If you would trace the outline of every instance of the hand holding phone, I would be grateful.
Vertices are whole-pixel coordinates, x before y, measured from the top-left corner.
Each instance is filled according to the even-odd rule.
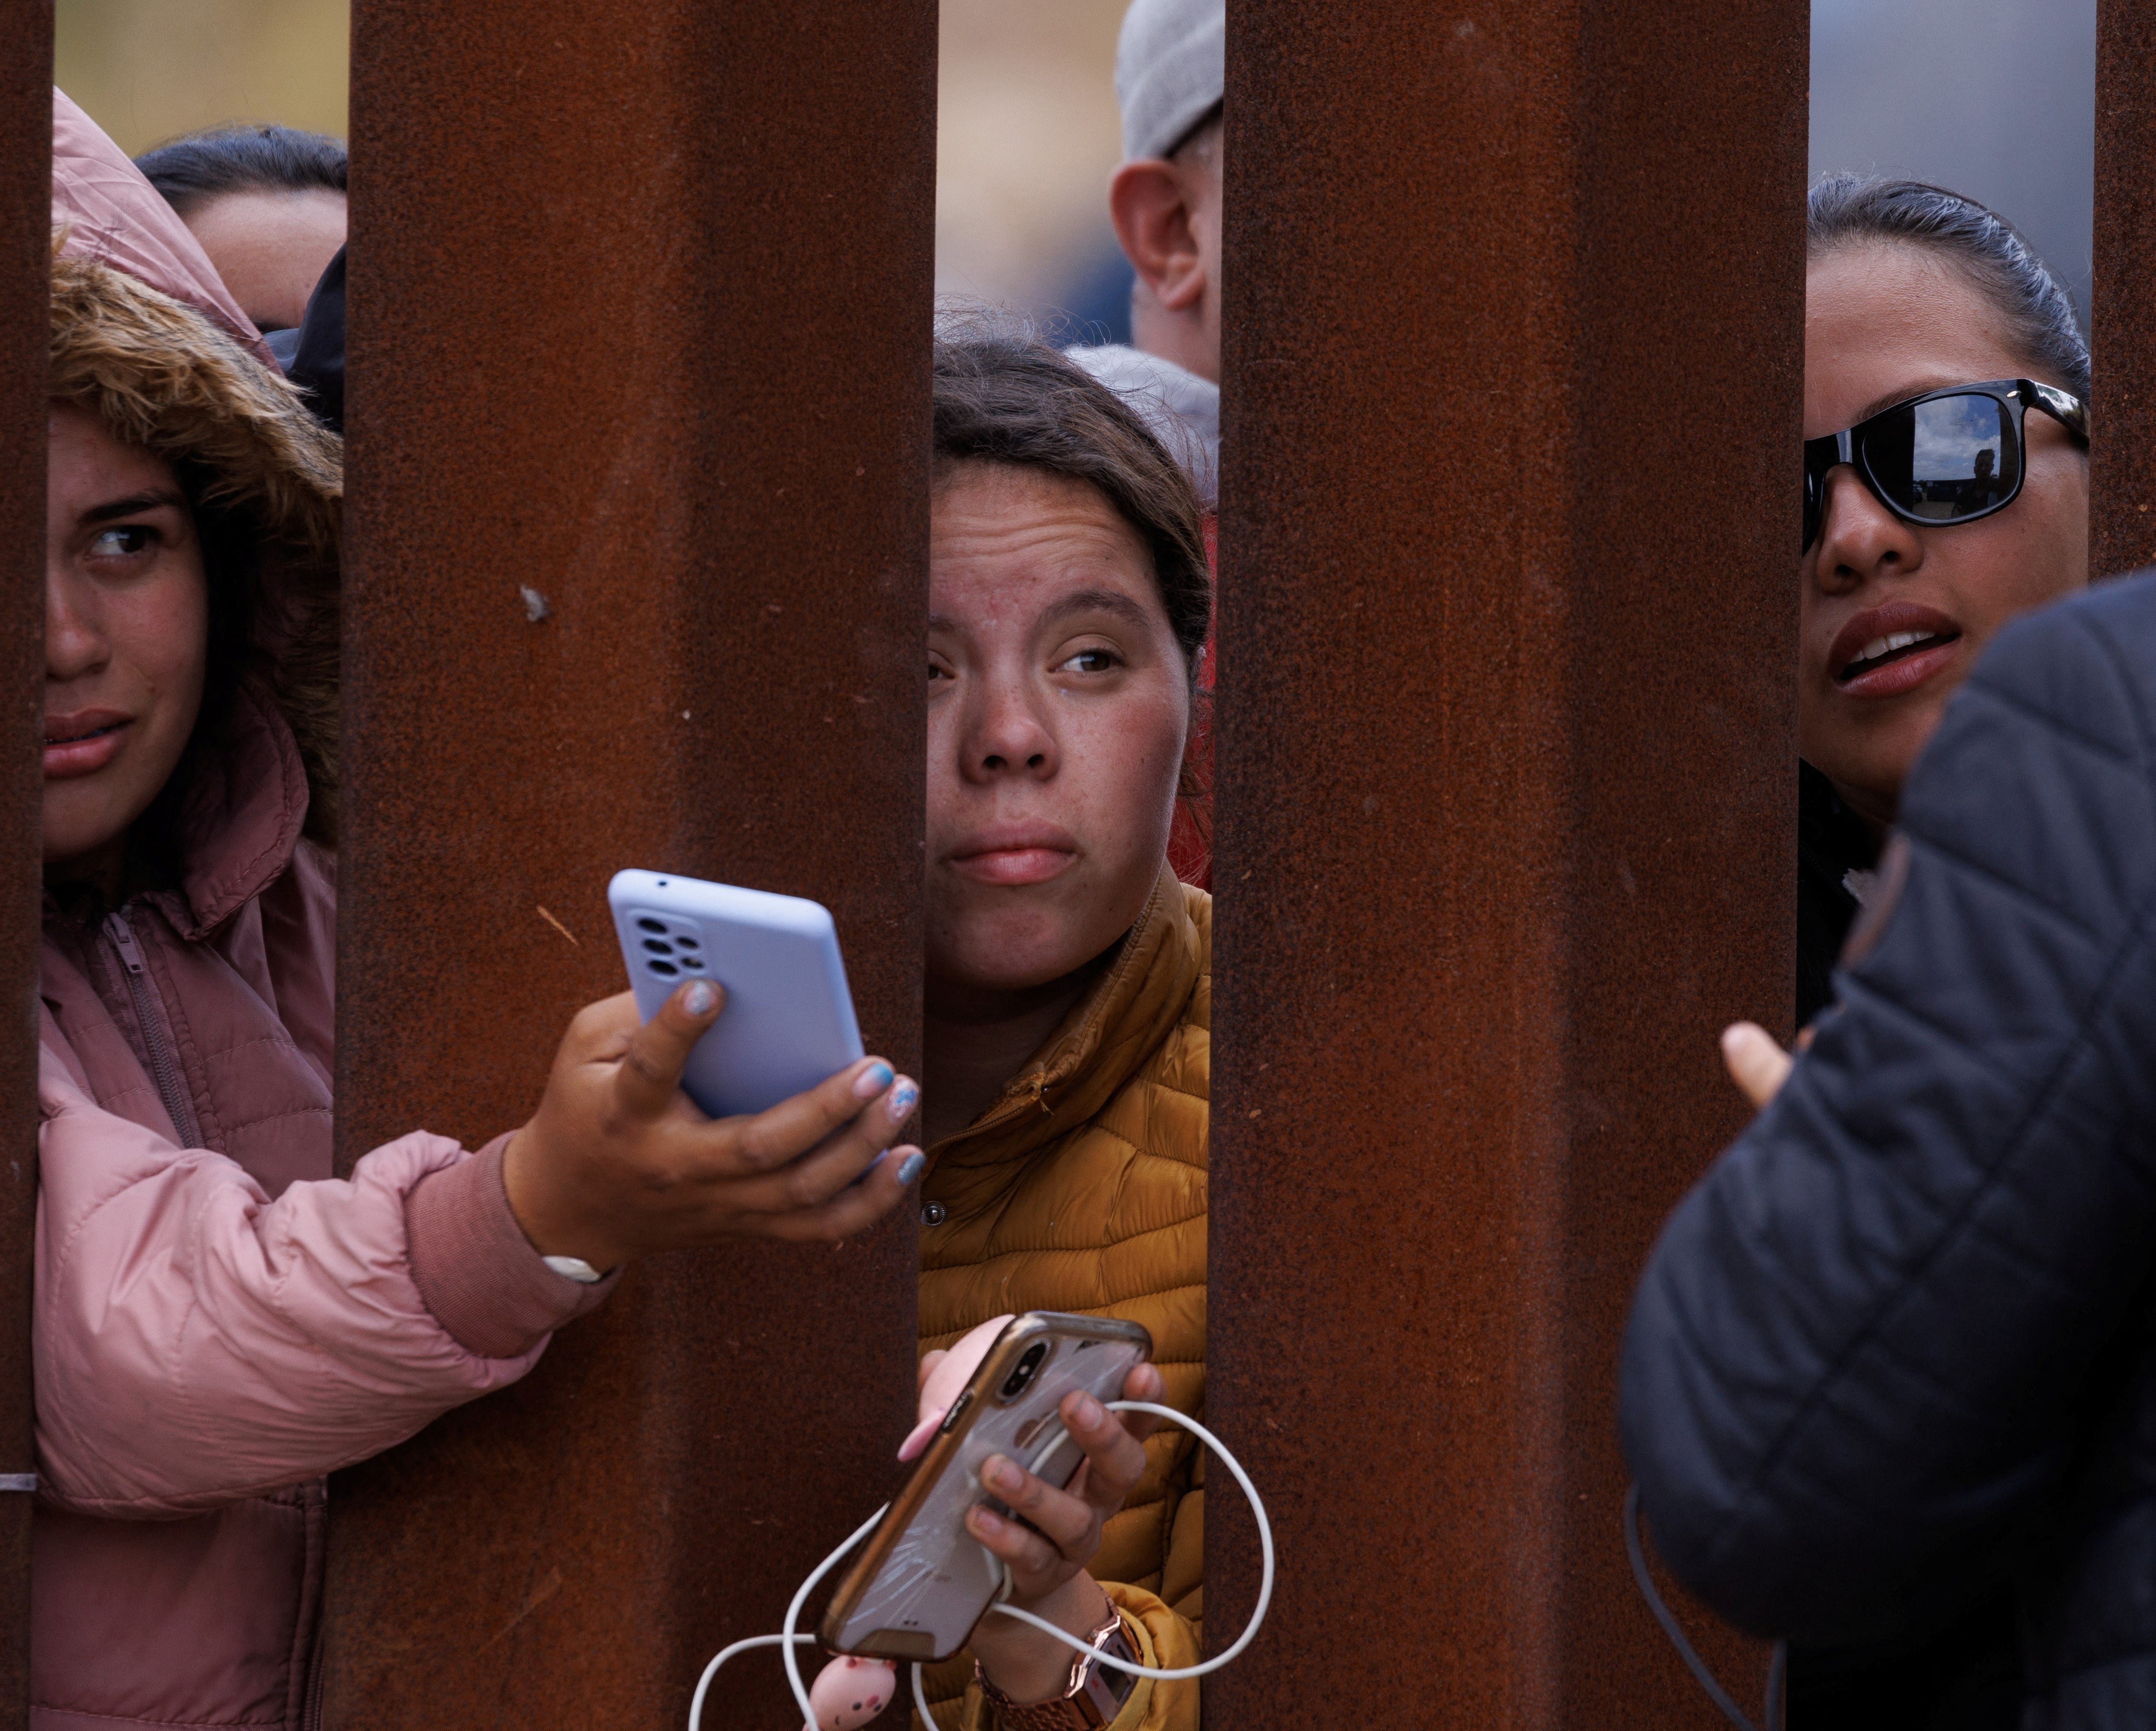
[[[917,1104],[918,1087],[880,1059],[859,1058],[812,1086],[753,1115],[712,1120],[680,1091],[680,1077],[692,1050],[723,1011],[725,993],[708,980],[694,980],[671,993],[647,1022],[629,992],[586,1007],[566,1032],[537,1112],[512,1137],[504,1154],[504,1179],[512,1214],[542,1255],[578,1258],[602,1273],[636,1255],[748,1235],[825,1241],[850,1236],[875,1223],[896,1204],[921,1170],[920,1149],[895,1144]]]
[[[968,1533],[1011,1569],[1011,1603],[1081,1636],[1100,1626],[1110,1611],[1106,1595],[1087,1571],[1100,1545],[1102,1525],[1136,1488],[1146,1469],[1142,1441],[1161,1422],[1149,1415],[1106,1412],[1108,1399],[1162,1400],[1165,1384],[1157,1368],[1142,1363],[1132,1368],[1120,1385],[1099,1399],[1071,1393],[1060,1403],[1059,1414],[1083,1461],[1075,1473],[1058,1484],[1055,1462],[1039,1476],[1025,1471],[1024,1459],[993,1458],[983,1463],[980,1479],[998,1500],[968,1513]],[[1020,1702],[1047,1698],[1065,1686],[1072,1651],[1043,1633],[1015,1620],[988,1615],[975,1628],[968,1644],[986,1675],[1006,1696]],[[1118,1700],[1128,1692],[1130,1678],[1105,1679]]]
[[[1151,1341],[1140,1324],[1111,1319],[1036,1312],[1007,1322],[964,1386],[954,1395],[933,1374],[923,1377],[923,1405],[945,1407],[921,1462],[834,1599],[824,1624],[824,1641],[837,1651],[920,1660],[945,1657],[968,1641],[998,1686],[1022,1699],[1039,1672],[1044,1697],[1069,1675],[1070,1652],[1041,1633],[999,1617],[982,1617],[1010,1564],[1016,1602],[1081,1635],[1100,1623],[1106,1596],[1083,1571],[1098,1546],[1101,1522],[1120,1505],[1144,1471],[1140,1438],[1154,1426],[1148,1416],[1130,1425],[1101,1405],[1117,1397],[1158,1398],[1160,1374],[1145,1361]],[[1026,1469],[1060,1420],[1071,1433],[1035,1474]]]

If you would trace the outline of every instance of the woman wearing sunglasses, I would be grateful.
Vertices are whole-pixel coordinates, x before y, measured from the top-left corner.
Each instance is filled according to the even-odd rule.
[[[1808,1022],[1830,1000],[1832,967],[1858,910],[1906,776],[1951,695],[1994,631],[2014,616],[2087,585],[2088,352],[2066,292],[2010,224],[1974,202],[1930,185],[1843,176],[1821,181],[1809,200],[1799,727],[1800,752],[1799,1021]]]
[[[1808,1023],[1832,999],[1832,969],[1866,892],[1907,776],[1952,695],[1992,635],[2013,617],[2087,584],[2087,350],[2065,291],[2010,223],[1975,203],[1930,185],[1835,176],[1815,187],[1809,203],[1799,698],[1799,1022]],[[1792,1649],[1788,1675],[1790,1731],[1830,1726],[1837,1731],[2006,1731],[2020,1723],[2018,1650],[2011,1602],[1995,1593],[1924,1640],[1865,1650]]]

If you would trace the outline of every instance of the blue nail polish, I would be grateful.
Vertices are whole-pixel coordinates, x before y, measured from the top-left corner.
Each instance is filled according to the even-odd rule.
[[[908,1080],[893,1089],[887,1101],[887,1107],[893,1122],[903,1122],[912,1112],[919,1097],[918,1087]]]
[[[879,1061],[872,1063],[857,1076],[854,1087],[856,1097],[865,1100],[871,1099],[891,1086],[894,1073],[888,1065]]]
[[[685,1009],[692,1015],[700,1016],[709,1014],[716,1001],[716,994],[713,986],[707,981],[698,980],[691,983],[685,990],[682,1001]]]
[[[906,1155],[898,1166],[896,1176],[901,1189],[910,1187],[920,1175],[926,1164],[925,1154],[917,1150]]]
[[[880,1091],[889,1086],[893,1080],[894,1073],[887,1065],[879,1062],[871,1066],[867,1074],[869,1081],[875,1090]]]

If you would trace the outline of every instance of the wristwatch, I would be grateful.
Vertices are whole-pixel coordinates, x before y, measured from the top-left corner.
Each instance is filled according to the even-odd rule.
[[[999,1731],[1094,1731],[1114,1720],[1132,1693],[1138,1679],[1126,1672],[1097,1665],[1096,1657],[1102,1653],[1134,1662],[1138,1656],[1124,1630],[1122,1615],[1111,1605],[1107,1620],[1087,1636],[1091,1651],[1075,1656],[1065,1694],[1040,1702],[1021,1704],[1010,1700],[984,1676],[977,1660],[974,1672]]]

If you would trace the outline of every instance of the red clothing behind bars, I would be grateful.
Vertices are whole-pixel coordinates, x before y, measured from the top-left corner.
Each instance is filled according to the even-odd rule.
[[[1178,802],[1172,824],[1167,855],[1170,866],[1182,881],[1209,892],[1212,888],[1212,815],[1213,762],[1211,712],[1217,629],[1217,516],[1209,509],[1204,521],[1209,575],[1214,578],[1215,593],[1207,638],[1199,655],[1195,681],[1198,695],[1186,758],[1185,794]]]

